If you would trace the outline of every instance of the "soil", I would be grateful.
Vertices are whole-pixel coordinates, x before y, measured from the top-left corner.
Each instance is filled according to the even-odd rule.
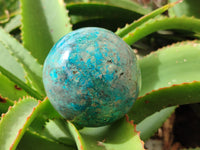
[[[179,142],[184,147],[190,147],[194,148],[196,147],[200,147],[200,119],[199,112],[195,111],[198,107],[200,112],[200,106],[199,104],[195,104],[193,105],[187,105],[179,107],[176,111],[176,118],[174,124],[173,130],[174,138],[174,142]]]
[[[186,148],[195,148],[200,147],[200,104],[193,104],[191,105],[186,105],[178,107],[175,112],[166,121],[163,125],[153,137],[149,140],[145,142],[145,147],[146,145],[147,150],[178,150]]]

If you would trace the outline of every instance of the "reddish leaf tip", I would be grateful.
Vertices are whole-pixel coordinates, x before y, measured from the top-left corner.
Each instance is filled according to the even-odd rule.
[[[1,116],[2,119],[5,115],[5,113],[2,113]]]
[[[128,33],[129,36],[132,37],[135,35],[132,33]]]
[[[103,147],[104,147],[106,146],[102,144],[104,143],[100,141],[97,141],[97,145]]]
[[[183,2],[183,0],[179,0],[174,3],[177,4]]]
[[[12,106],[9,106],[8,111],[11,110]]]
[[[97,141],[97,145],[100,146],[104,147],[106,146],[102,143],[105,143],[106,139],[101,140],[103,141]]]
[[[10,150],[12,150],[15,142],[13,142],[9,149]],[[18,134],[19,136],[22,131],[22,129],[19,129]]]
[[[126,116],[126,121],[132,125],[134,126],[133,121],[132,119],[130,122],[129,117],[126,113],[125,118]]]
[[[47,95],[44,99],[44,101],[48,99]]]
[[[82,144],[80,136],[78,136],[79,143],[81,144],[80,147],[81,150],[84,150],[82,145],[81,142]]]
[[[172,87],[185,85],[188,84],[200,82],[195,80],[191,82],[184,82],[180,84],[174,84],[168,87],[164,87],[154,90],[151,91],[142,96],[138,97],[137,100],[141,99],[146,96],[152,94],[150,93],[156,92],[160,90],[168,89]],[[149,103],[149,101],[145,101],[145,103]]]
[[[126,113],[125,118],[126,116],[126,121],[131,124],[134,128],[134,132],[140,137],[140,132],[136,130],[136,126],[133,122],[133,120],[131,120],[130,122],[129,117]],[[140,141],[141,142],[143,149],[144,147],[144,143],[141,139]],[[144,148],[144,150],[145,150],[145,149]]]
[[[3,98],[1,95],[0,97],[0,103],[6,103],[6,98]]]

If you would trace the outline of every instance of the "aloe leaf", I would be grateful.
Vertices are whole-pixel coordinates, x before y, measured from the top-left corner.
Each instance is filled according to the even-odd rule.
[[[0,21],[1,23],[5,23],[5,22],[9,21],[10,16],[13,16],[14,15],[17,10],[18,12],[19,6],[19,1],[17,0],[6,0],[8,1],[1,0],[0,3]],[[7,14],[4,12],[7,11]]]
[[[68,127],[70,132],[76,143],[78,150],[85,150],[86,148],[85,144],[77,128],[69,121],[68,122]]]
[[[14,101],[18,100],[18,99],[23,97],[24,96],[29,95],[26,92],[17,85],[9,80],[8,78],[1,73],[0,74],[0,114],[7,112],[8,108],[14,104]]]
[[[48,139],[52,139],[60,143],[62,143],[66,145],[76,146],[76,145],[69,132],[67,126],[66,128],[66,123],[60,119],[53,119],[55,120],[50,120],[47,122],[46,123],[42,130],[39,131],[41,132],[37,132],[41,135],[50,138]]]
[[[80,0],[76,2],[73,0],[66,0],[67,4],[67,8],[70,12],[70,14],[77,15],[90,16],[94,16],[109,17],[107,16],[113,17],[111,16],[115,17],[118,14],[118,15],[122,15],[117,11],[120,11],[120,8],[127,11],[127,15],[132,12],[136,15],[139,14],[143,15],[148,13],[152,10],[150,10],[147,8],[145,8],[137,3],[134,2],[129,0],[118,0],[116,3],[116,0],[92,0],[88,1]],[[113,14],[113,10],[114,10],[117,14]],[[118,10],[116,11],[115,11],[115,7]],[[110,8],[111,8],[111,10],[107,9]],[[124,16],[127,17],[129,17],[128,16]]]
[[[170,8],[177,4],[181,2],[180,0],[179,1],[175,0],[177,1],[173,3],[170,3],[162,7],[157,9],[146,15],[133,22],[132,24],[128,25],[127,25],[123,28],[122,29],[118,29],[116,32],[116,34],[122,38],[123,37],[128,34],[129,34],[130,31],[133,30],[142,24],[150,19],[155,17],[161,14]]]
[[[55,43],[63,36],[69,32],[71,31],[71,24],[69,23],[69,19],[67,16],[67,12],[65,8],[64,3],[62,0],[55,0],[51,1],[47,0],[35,0],[33,1],[21,0],[21,6],[22,13],[21,11],[22,19],[22,37],[24,46],[30,51],[35,58],[37,58],[39,63],[42,65],[49,51],[53,45]]]
[[[200,45],[199,41],[193,41],[189,42],[184,42],[175,44],[171,46],[165,47],[145,57],[139,61],[141,70],[142,78],[142,88],[138,99],[134,104],[129,114],[131,118],[137,123],[138,123],[148,116],[166,107],[171,106],[192,103],[196,103],[200,102],[199,93],[200,77],[200,73],[198,68],[200,67],[200,61],[199,57],[200,53]]]
[[[195,147],[197,148],[183,148],[179,150],[200,150],[200,147]]]
[[[4,29],[6,32],[10,32],[21,26],[21,15],[17,15],[14,17],[7,23],[6,24],[4,28]]]
[[[67,8],[69,11],[70,16],[72,19],[72,23],[76,23],[88,20],[91,20],[95,18],[97,19],[108,18],[113,21],[116,17],[121,23],[122,21],[126,23],[125,21],[131,22],[136,19],[140,17],[145,14],[149,13],[151,11],[149,10],[144,8],[138,4],[131,1],[123,0],[118,0],[117,4],[115,0],[104,0],[98,1],[94,0],[96,1],[87,1],[89,2],[81,1],[76,1],[78,2],[71,1],[67,1]]]
[[[43,100],[45,101],[45,107],[43,107],[42,114],[38,115],[41,116],[39,115],[44,116],[49,119],[61,118],[60,114],[56,111],[52,105],[47,97]]]
[[[170,17],[175,16],[181,17],[181,16],[185,15],[191,17],[193,16],[197,18],[200,18],[199,9],[200,1],[194,0],[183,0],[183,2],[179,5],[178,5],[173,8],[169,10],[169,13]],[[167,0],[170,2],[174,2],[176,0]]]
[[[130,23],[139,18],[143,15],[148,13],[151,11],[146,8],[144,8],[140,5],[129,0],[118,0],[116,4],[116,0],[101,0],[89,1],[79,0],[77,1],[67,1],[67,9],[69,10],[69,14],[71,18],[71,22],[74,24],[73,27],[75,29],[83,27],[94,26],[96,26],[106,28],[113,31],[116,31],[118,27],[123,27],[125,23]]]
[[[150,10],[141,6],[134,2],[129,0],[130,1],[119,0],[117,3],[113,0],[103,0],[86,2],[82,1],[70,1],[66,0],[67,5],[67,9],[69,10],[71,24],[75,24],[73,28],[77,28],[85,26],[99,26],[112,29],[115,31],[117,27],[122,26],[126,23],[129,23],[150,12]],[[11,21],[6,24],[5,29],[8,32],[20,26],[20,15],[17,15],[15,18],[11,19]]]
[[[141,139],[145,141],[151,137],[162,125],[170,115],[174,112],[177,107],[178,106],[174,106],[170,107],[163,109],[159,112],[157,112],[141,121],[138,125],[137,123],[136,129],[141,132],[140,133]]]
[[[0,149],[15,149],[20,139],[24,133],[26,129],[33,119],[32,115],[35,114],[38,103],[39,102],[34,99],[30,98],[23,98],[25,99],[21,100],[12,107],[10,107],[7,113],[2,115],[2,117],[0,123]]]
[[[2,74],[8,78],[8,79],[14,83],[15,83],[14,87],[17,89],[21,89],[21,88],[25,90],[28,94],[29,95],[39,99],[42,99],[42,96],[36,91],[30,87],[25,83],[9,72],[0,66],[0,70]]]
[[[186,83],[178,85],[173,85],[172,87],[168,87],[160,89],[156,91],[149,93],[145,96],[138,99],[133,106],[130,112],[129,111],[129,116],[137,123],[141,121],[148,116],[164,108],[171,106],[189,104],[196,103],[200,103],[200,96],[199,92],[200,82],[194,82],[190,83]],[[139,108],[143,108],[143,112],[141,109]]]
[[[45,137],[40,135],[40,134],[33,132],[29,130],[27,131],[26,131],[19,143],[17,147],[17,149],[22,150],[46,150],[44,149],[53,150],[76,150],[76,148],[74,147],[61,144],[51,139],[49,139]]]
[[[52,110],[48,110],[51,112],[47,112],[50,103],[48,99],[43,100],[42,102],[40,101],[35,100],[35,99],[30,97],[26,97],[14,104],[14,106],[9,108],[8,112],[6,114],[2,114],[2,117],[0,123],[0,149],[14,149],[17,145],[23,135],[33,120],[39,117],[40,117],[40,115],[47,115],[50,117],[54,116],[55,114]]]
[[[29,129],[30,129],[37,132],[38,133],[49,138],[56,139],[56,135],[55,138],[49,133],[48,135],[47,131],[50,128],[46,128],[47,122],[52,121],[50,120],[62,119],[62,118],[59,113],[55,110],[49,101],[48,98],[45,98],[45,106],[43,106],[42,111],[41,110],[39,115],[38,113],[38,115],[33,121],[29,127]],[[60,128],[61,124],[60,126],[58,126],[56,127]],[[65,141],[69,143],[71,142],[69,141]],[[58,130],[56,129],[51,129],[54,130]],[[55,126],[53,127],[55,127],[57,126],[54,124]],[[61,142],[59,143],[62,143],[62,139]],[[50,127],[52,125],[51,123]]]
[[[8,112],[6,114],[2,114],[2,117],[0,123],[0,149],[14,149],[17,145],[23,135],[33,120],[40,117],[45,115],[50,118],[57,115],[54,111],[47,109],[50,108],[50,103],[48,99],[47,98],[42,101],[38,101],[33,98],[29,97],[26,97],[14,104],[14,106],[9,108]]]
[[[137,41],[148,35],[152,33],[160,30],[175,29],[182,30],[186,30],[199,33],[200,31],[200,27],[199,29],[200,23],[200,19],[195,18],[191,17],[181,16],[183,17],[169,17],[171,18],[165,17],[161,17],[157,19],[151,19],[148,21],[139,26],[135,29],[131,30],[129,30],[129,34],[125,35],[123,38],[124,41],[130,45],[131,45]]]
[[[10,66],[12,67],[9,71],[11,71],[12,74],[16,74],[15,72],[18,68],[22,69],[20,68],[21,66],[24,68],[27,78],[25,79],[29,79],[34,88],[41,94],[39,95],[45,95],[44,86],[43,88],[42,79],[42,67],[30,53],[19,43],[12,37],[2,29],[0,27],[0,45],[2,48],[2,50],[7,51],[22,65],[17,64],[19,65],[15,65],[14,64],[14,61],[12,57],[12,62],[8,62],[8,66]],[[8,53],[4,53],[7,54],[1,60],[6,62],[7,57],[5,57],[6,56],[11,57]],[[23,82],[24,80],[21,76],[23,75],[21,75],[19,79],[21,79]],[[16,66],[20,66],[17,68],[16,69],[14,68]],[[4,64],[2,61],[1,64]],[[14,65],[15,66],[13,68],[12,66]],[[16,71],[16,72],[20,72],[18,71]]]
[[[4,30],[0,28],[0,54],[1,52],[0,59],[0,66],[1,66],[7,70],[12,73],[21,80],[25,82],[26,82],[25,75],[26,74],[22,66],[22,65],[19,64],[15,58],[14,59],[12,55],[11,55],[7,49],[9,49],[8,45],[7,45],[4,43],[3,42],[4,38],[1,32],[1,30]]]
[[[2,97],[0,94],[0,114],[5,113],[7,112],[8,108],[14,104],[14,102],[13,101],[8,99],[9,98]],[[1,118],[0,117],[0,119],[1,119]]]
[[[20,86],[10,80],[5,76],[1,73],[0,74],[0,95],[14,101],[14,100],[18,100],[21,96],[21,98],[24,96],[29,95],[20,87],[18,87]]]
[[[200,41],[184,41],[186,42],[182,42],[174,44],[170,46],[164,47],[160,49],[155,52],[148,55],[139,60],[140,68],[141,68],[142,80],[142,89],[139,96],[143,96],[149,92],[153,90],[158,90],[159,88],[172,86],[172,85],[176,84],[180,84],[186,82],[200,81],[200,72],[198,69],[200,66],[200,61],[199,57],[200,53]]]
[[[68,125],[69,129],[77,144],[78,149],[81,150],[94,150],[92,149],[99,150],[105,149],[109,150],[113,149],[118,150],[125,149],[130,150],[135,149],[140,150],[144,150],[144,143],[140,140],[139,135],[140,134],[136,131],[132,121],[129,121],[128,118],[123,118],[110,126],[95,128],[83,128],[80,132],[76,129],[74,125],[68,121]]]

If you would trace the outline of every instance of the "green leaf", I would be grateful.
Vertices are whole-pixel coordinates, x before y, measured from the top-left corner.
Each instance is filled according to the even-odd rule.
[[[8,108],[14,104],[15,103],[7,98],[3,97],[0,95],[0,114],[5,113],[7,112]],[[1,119],[1,118],[0,117],[0,119]]]
[[[23,97],[24,96],[28,95],[24,90],[19,87],[15,83],[11,82],[8,78],[1,73],[0,74],[0,114],[5,113],[7,112],[8,108],[14,104],[14,101],[18,100],[18,99]]]
[[[29,81],[33,87],[31,88],[35,88],[38,91],[40,95],[45,95],[45,93],[42,81],[42,67],[30,53],[17,41],[7,33],[1,28],[0,29],[0,45],[3,52],[4,50],[4,54],[5,54],[1,61],[2,61],[1,64],[5,64],[3,67],[7,64],[6,69],[7,70],[8,66],[13,67],[7,71],[9,71],[13,74],[15,75],[16,74],[19,72],[20,76],[21,77],[17,77],[21,80],[24,81],[24,74],[20,73],[22,72],[20,67],[23,67],[27,76],[26,77]],[[6,63],[7,58],[12,57],[9,59],[13,61],[7,62]],[[13,60],[14,58],[18,61],[17,62]],[[19,62],[21,65],[21,66],[18,64]],[[13,57],[9,56],[12,55]],[[13,64],[16,63],[16,65]],[[14,67],[17,66],[16,68]],[[18,70],[19,67],[19,71]]]
[[[200,51],[200,41],[184,41],[186,42],[182,42],[174,44],[170,46],[164,47],[160,49],[155,52],[148,55],[140,60],[139,61],[142,77],[142,89],[139,96],[143,96],[149,92],[153,90],[157,90],[160,88],[165,87],[169,87],[175,84],[180,84],[186,82],[200,81],[200,72],[198,68],[200,67],[200,57],[199,59]]]
[[[200,41],[192,41],[190,42],[184,42],[176,44],[171,46],[165,47],[145,57],[139,61],[141,70],[142,80],[142,88],[138,99],[134,104],[130,112],[129,111],[129,116],[137,123],[138,123],[148,116],[166,107],[171,106],[182,104],[196,103],[200,102],[200,95],[199,91],[200,83],[200,75],[199,67],[200,69],[200,61],[199,57],[200,53]]]
[[[15,104],[13,107],[10,107],[7,113],[2,115],[2,117],[0,123],[0,149],[15,149],[20,139],[24,133],[26,129],[33,119],[33,114],[35,114],[37,105],[38,105],[38,101],[32,98],[24,98],[24,99]]]
[[[28,131],[26,131],[24,135],[20,141],[19,145],[18,145],[17,149],[22,150],[76,150],[76,148],[74,147],[61,144],[51,139],[49,139],[45,137],[40,135],[40,134],[33,132],[32,133],[29,129]]]
[[[44,131],[49,129],[46,129],[46,125],[48,121],[57,119],[61,119],[62,117],[60,115],[54,108],[51,104],[47,97],[46,97],[44,101],[45,101],[45,104],[40,112],[40,114],[38,114],[38,116],[34,119],[29,128],[32,130],[33,130],[44,136],[49,137],[47,138],[51,138],[55,140],[56,138],[51,137],[53,136],[48,136],[51,135],[46,133],[48,132]],[[61,142],[62,144],[62,139]],[[53,130],[55,130],[54,128]],[[67,140],[66,142],[68,142]]]
[[[38,133],[43,136],[48,137],[50,139],[52,139],[60,143],[62,143],[66,145],[76,146],[76,145],[69,132],[67,127],[66,126],[65,120],[57,119],[53,119],[55,120],[50,120],[47,122],[46,123],[42,130],[41,129]]]
[[[29,95],[39,99],[43,98],[42,97],[42,96],[38,94],[38,92],[34,90],[25,83],[9,72],[0,66],[0,69],[1,73],[9,79],[14,83],[16,84],[14,86],[17,90],[21,88],[25,90],[28,94]],[[5,88],[4,90],[6,90]]]
[[[184,17],[169,17],[171,18],[165,17],[161,17],[157,19],[151,19],[148,21],[139,26],[135,29],[126,31],[130,33],[123,37],[123,40],[130,45],[131,45],[137,41],[152,33],[160,30],[175,29],[182,30],[186,30],[199,33],[200,31],[200,27],[199,29],[200,23],[200,19],[195,18],[191,17],[187,17],[183,16]]]
[[[185,148],[179,150],[200,150],[200,147],[196,147],[198,148]]]
[[[1,96],[9,99],[13,101],[23,97],[24,96],[28,95],[24,90],[15,83],[14,83],[11,81],[5,76],[1,73],[0,74],[0,94]]]
[[[54,110],[53,112],[51,109],[47,111],[49,107],[50,103],[48,99],[47,98],[42,101],[38,101],[33,98],[29,97],[26,97],[16,103],[15,104],[14,106],[9,108],[8,112],[6,114],[2,114],[2,117],[0,123],[0,149],[13,149],[16,147],[26,130],[34,119],[39,118],[44,115],[45,115],[50,118],[56,115],[57,117],[57,115]]]
[[[137,125],[136,129],[141,132],[140,133],[141,139],[145,141],[151,137],[162,125],[170,115],[174,112],[177,107],[175,106],[174,106],[167,108],[163,109],[159,112],[157,112],[150,116],[146,118],[138,124]]]
[[[136,131],[132,121],[128,121],[128,117],[120,120],[109,126],[96,128],[83,128],[80,132],[76,129],[74,125],[68,121],[68,125],[69,129],[77,144],[78,149],[81,150],[104,150],[102,149],[111,150],[123,150],[121,149],[131,150],[135,149],[140,150],[144,150],[144,146],[142,141],[141,141],[139,137],[139,133]]]
[[[25,75],[26,74],[22,66],[22,65],[19,64],[16,59],[12,56],[8,50],[9,49],[8,45],[5,44],[5,38],[9,38],[2,35],[4,35],[3,30],[4,29],[0,28],[0,54],[1,52],[0,59],[0,66],[4,68],[13,74],[17,77],[24,82],[26,82]]]
[[[60,115],[54,108],[50,102],[47,96],[44,100],[45,102],[45,107],[43,107],[42,113],[38,116],[45,116],[45,118],[52,119],[58,118],[62,118]]]
[[[21,15],[17,15],[11,19],[5,26],[4,29],[6,32],[10,32],[21,26]]]
[[[157,9],[146,15],[133,22],[132,24],[128,25],[127,25],[123,28],[122,29],[118,29],[116,32],[116,34],[122,38],[123,37],[127,35],[127,34],[131,34],[129,33],[132,29],[133,30],[142,24],[150,19],[155,17],[161,14],[178,3],[180,3],[180,1],[180,0],[173,3],[168,4],[162,7]]]
[[[141,6],[134,2],[129,0],[118,0],[116,4],[115,0],[95,0],[86,1],[82,0],[74,1],[67,0],[67,9],[69,10],[69,14],[71,19],[71,21],[74,25],[73,28],[75,29],[83,27],[94,26],[101,27],[109,29],[113,31],[116,31],[118,27],[120,27],[124,26],[124,24],[133,22],[133,20],[135,20],[141,17],[141,16],[150,12],[150,10]]]
[[[170,17],[175,16],[176,16],[180,17],[184,15],[187,16],[191,17],[193,16],[197,18],[200,18],[199,8],[200,2],[200,1],[196,0],[183,0],[183,2],[179,5],[176,6],[169,10],[169,13]],[[169,2],[173,2],[177,0],[169,0]]]
[[[39,138],[34,137],[37,136],[35,134],[39,134],[44,140],[46,139],[45,143],[43,144],[41,144],[41,148],[45,147],[49,140],[51,146],[52,145],[58,145],[59,142],[61,145],[57,147],[68,147],[70,148],[75,147],[75,144],[73,140],[72,139],[67,127],[66,126],[65,120],[61,119],[62,118],[58,113],[53,107],[47,98],[45,98],[42,105],[39,109],[39,113],[37,113],[37,118],[36,116],[29,127],[29,131],[32,132],[34,132],[34,135],[36,136],[27,137],[28,139],[31,138],[32,138],[38,142],[42,142],[43,140],[38,137]],[[22,138],[21,146],[25,146],[28,150],[30,146],[29,144],[26,145],[26,143],[30,143],[32,142],[26,142],[28,141],[25,137],[24,141]]]
[[[80,0],[76,1],[72,0],[66,0],[67,4],[67,7],[70,12],[70,14],[77,15],[90,16],[94,16],[109,17],[107,16],[108,14],[111,18],[112,16],[115,17],[118,13],[120,16],[120,13],[116,11],[117,14],[113,14],[112,11],[113,8],[114,11],[115,9],[116,8],[119,12],[121,10],[119,9],[120,7],[122,12],[122,8],[123,10],[127,10],[127,12],[132,13],[131,12],[143,15],[148,13],[151,11],[147,8],[145,8],[137,3],[134,2],[129,0],[118,0],[116,3],[116,0],[88,0],[90,1]],[[111,8],[111,9],[110,11],[108,8]],[[130,14],[126,14],[128,15]],[[126,15],[125,17],[127,17]]]
[[[143,97],[141,97],[136,101],[131,110],[129,113],[129,116],[137,123],[141,122],[143,119],[156,112],[159,111],[164,108],[171,106],[181,105],[188,104],[196,103],[200,103],[200,92],[199,94],[200,86],[200,82],[197,82],[196,80],[196,82],[180,84],[181,85],[174,85],[170,87],[163,88],[149,93]],[[140,109],[143,108],[143,110]]]
[[[85,26],[101,26],[103,27],[112,29],[114,32],[119,26],[123,26],[124,24],[129,23],[150,12],[150,10],[141,6],[134,2],[129,0],[120,0],[116,3],[115,4],[115,0],[105,0],[93,1],[90,3],[82,1],[71,1],[67,0],[66,2],[67,4],[67,8],[69,11],[70,16],[70,20],[72,24],[76,24],[74,26],[75,28],[79,28]],[[12,19],[6,24],[5,29],[8,33],[9,32],[17,27],[21,26],[20,15],[18,15]]]
[[[47,0],[35,0],[33,1],[21,0],[21,6],[22,13],[21,11],[22,19],[22,37],[24,46],[30,51],[35,58],[37,58],[40,64],[44,64],[43,63],[49,51],[53,45],[55,43],[63,36],[69,32],[71,31],[71,25],[69,22],[69,18],[67,17],[67,13],[64,4],[62,0],[55,0],[51,1]]]
[[[66,122],[65,120],[59,121],[62,119],[55,119],[51,120],[42,118],[40,114],[33,122],[29,128],[32,131],[36,132],[41,136],[57,143],[59,143],[66,146],[72,147],[76,147],[76,145],[74,141],[71,136],[71,135],[66,127]]]
[[[4,23],[8,21],[9,21],[10,17],[14,16],[17,11],[18,11],[19,7],[19,1],[17,0],[8,0],[4,1],[6,0],[1,0],[0,3],[0,23]]]

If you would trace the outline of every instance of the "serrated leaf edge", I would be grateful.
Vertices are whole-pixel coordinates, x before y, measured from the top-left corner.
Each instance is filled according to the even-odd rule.
[[[138,136],[139,138],[140,136],[140,131],[137,131],[136,129],[136,125],[135,125],[133,120],[129,120],[129,117],[127,113],[125,116],[126,120],[126,122],[127,122],[133,126],[134,130],[134,131]],[[144,140],[143,142],[140,138],[141,145],[144,150],[146,150],[144,147]]]
[[[174,20],[173,21],[178,19],[184,21],[188,20],[187,21],[187,24],[189,21],[192,25],[191,20],[196,21],[200,24],[200,19],[198,19],[194,17],[190,17],[184,16],[178,17],[174,16],[174,17],[161,16],[157,18],[152,18],[146,22],[145,22],[131,31],[129,31],[129,33],[122,38],[126,43],[130,45],[141,39],[146,36],[150,34],[159,30],[177,29],[179,28],[183,30],[193,31],[194,32],[198,32],[196,33],[200,32],[199,28],[195,30],[193,30],[189,27],[185,26],[177,26],[176,28],[172,27],[168,28],[168,27],[167,23],[164,28],[162,25],[160,29],[156,28],[154,28],[156,29],[152,31],[148,30],[150,31],[146,33],[142,33],[145,28],[145,27],[149,26],[153,24],[155,26],[154,24],[158,22],[159,23],[161,22],[162,24],[162,21],[166,21],[171,22],[170,20]],[[139,37],[134,34],[137,33],[138,35],[142,35],[140,36]],[[130,39],[134,37],[135,37],[137,38],[135,39]],[[138,32],[141,31],[141,33],[139,34],[136,32]]]
[[[130,24],[126,24],[123,28],[118,28],[116,32],[114,33],[116,34],[122,38],[123,37],[128,34],[129,34],[130,31],[135,29],[142,24],[146,22],[154,17],[155,17],[166,11],[170,8],[177,4],[182,2],[184,0],[178,0],[178,1],[164,5],[164,6],[157,9],[153,11],[148,14],[143,16],[137,20]],[[123,33],[124,32],[126,33]]]
[[[19,128],[18,133],[15,139],[9,149],[11,150],[16,148],[15,147],[17,146],[19,140],[23,135],[25,133],[26,129],[30,124],[32,121],[33,120],[29,121],[31,118],[32,120],[32,114],[37,111],[37,107],[43,102],[39,100],[38,99],[38,104],[34,107],[33,107],[32,111],[26,119],[26,121],[23,126],[24,127],[20,129]],[[36,99],[30,96],[23,96],[23,98],[19,98],[19,100],[18,101],[14,101],[14,105],[13,106],[9,106],[7,113],[3,113],[2,112],[1,117],[0,124],[3,121],[6,115],[7,114],[19,103],[22,101],[24,100],[22,99],[32,99],[36,101]]]
[[[26,122],[23,127],[23,128],[21,128],[20,130],[19,128],[18,134],[15,140],[11,146],[10,149],[14,149],[12,148],[16,145],[15,144],[20,136],[20,134],[24,134],[26,132],[24,131],[23,133],[23,129],[25,126],[26,126]],[[26,119],[26,121],[30,120],[31,117],[34,111],[35,112],[36,111],[36,107],[42,102],[40,101],[39,100],[37,106],[35,106],[30,114]],[[13,109],[11,108],[10,108],[8,109]],[[15,102],[15,104],[16,104],[16,103]]]
[[[198,83],[200,82],[195,80],[191,82],[184,82],[180,84],[172,84],[171,86],[167,87],[162,87],[158,89],[154,90],[152,90],[152,91],[147,93],[144,95],[137,98],[137,100],[139,100],[146,96],[156,92],[159,91],[172,88],[172,87],[183,86],[181,85],[186,85],[194,83]],[[148,102],[147,101],[147,103],[148,103]]]
[[[66,27],[69,27],[72,32],[72,28],[73,26],[71,22],[71,17],[69,15],[69,11],[70,10],[66,9],[66,15],[68,20],[66,21],[70,24],[66,24]],[[64,0],[62,0],[62,2],[65,8],[66,8],[67,4]]]
[[[14,57],[13,57],[19,64],[23,69],[24,73],[23,71],[24,75],[25,83],[27,83],[28,82],[25,77],[27,76],[27,73],[24,68],[23,64],[19,62],[18,58]],[[7,49],[11,49],[10,48],[6,43],[5,45],[5,42],[0,39],[0,43]],[[10,52],[12,51],[8,51],[11,56],[12,56],[14,55]]]
[[[39,63],[38,59],[35,58],[29,50],[26,51],[34,58],[35,62],[37,62],[42,69],[43,67],[43,65]],[[23,16],[21,15],[21,19],[20,18],[21,23],[20,30],[23,31],[23,28],[24,26],[22,22],[23,22]],[[21,38],[22,36],[22,42],[23,40],[22,44],[24,45],[24,43],[23,36],[24,38],[23,33],[25,32],[20,32]],[[24,4],[20,3],[20,15],[21,13],[22,14],[23,8],[22,10],[22,5]],[[23,45],[23,47],[24,47],[24,46]]]
[[[71,133],[71,129],[70,129],[70,132],[73,138],[74,137],[75,142],[76,141],[76,144],[78,148],[78,150],[86,150],[82,144],[82,142],[80,137],[81,137],[80,133],[78,131],[75,126],[71,122],[67,120],[67,123],[70,124],[68,126],[70,125],[71,127],[73,127],[73,129],[76,132],[76,135],[75,135]],[[70,127],[69,128],[70,128]],[[76,137],[77,136],[77,137]]]
[[[16,101],[11,100],[7,97],[5,97],[0,94],[0,103],[7,103],[7,102],[11,103],[12,107],[16,102]],[[1,100],[2,99],[6,102],[2,102]],[[2,118],[2,115],[6,115],[3,113],[1,115]],[[0,119],[1,121],[1,117]]]
[[[0,40],[0,41],[8,51],[13,58],[21,65],[24,71],[25,75],[25,77],[24,77],[26,81],[27,82],[23,82],[27,84],[30,83],[32,85],[33,81],[31,80],[27,80],[27,78],[30,78],[28,77],[33,76],[27,72],[27,68],[29,68],[29,66],[24,63],[23,62],[22,60],[24,59],[20,60],[19,58],[21,58],[20,54],[15,54],[10,46],[5,43],[4,41]],[[18,41],[9,34],[6,35],[8,36],[14,41],[20,45],[21,45],[24,50],[26,51],[28,55],[32,57],[32,59],[35,63],[38,66],[36,67],[40,67],[41,72],[43,70],[43,66],[40,64],[39,63],[36,58],[32,56],[30,51],[29,51],[25,48],[19,43],[18,42]],[[37,77],[40,77],[41,75],[41,81],[42,79],[42,74],[38,74],[38,72],[34,72],[31,70],[29,71],[33,72]],[[41,95],[42,89],[36,89],[35,87],[31,86],[31,88],[32,88],[37,91],[40,92]],[[39,87],[38,83],[34,82],[38,87]],[[3,32],[7,33],[4,31],[5,30],[1,28]]]
[[[170,45],[164,46],[160,48],[155,51],[150,52],[148,55],[146,55],[140,59],[142,59],[148,57],[150,57],[152,55],[157,55],[155,54],[161,51],[166,48],[171,48],[176,46],[177,47],[185,45],[189,45],[195,47],[198,45],[200,45],[200,40],[195,39],[195,40],[190,41],[192,40],[188,40],[180,42],[174,43]]]
[[[13,106],[9,106],[7,113],[2,113],[1,116],[0,125],[1,123],[4,119],[5,117],[17,104],[18,103],[23,100],[21,99],[23,98],[19,98],[18,102],[16,101],[14,101],[14,105]],[[25,131],[24,132],[22,127],[20,130],[19,128],[18,134],[12,144],[9,149],[12,150],[16,145],[15,146],[17,139],[19,139],[21,135],[22,137],[22,135]],[[30,117],[35,110],[35,106],[33,109],[33,110],[29,116],[28,116],[26,120],[29,120],[30,118]],[[23,99],[28,98],[35,99],[29,96],[27,96],[25,97],[24,95]],[[23,126],[23,127],[26,126],[27,121]],[[41,102],[40,100],[39,105]]]

